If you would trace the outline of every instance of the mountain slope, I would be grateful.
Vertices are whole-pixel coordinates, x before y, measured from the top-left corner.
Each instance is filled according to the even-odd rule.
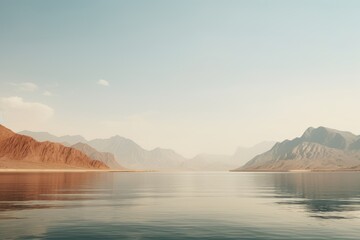
[[[124,167],[132,169],[157,170],[178,170],[185,158],[171,150],[158,148],[150,151],[147,151],[131,140],[119,136],[115,136],[108,139],[97,139],[89,141],[88,144],[94,148],[99,151],[109,152],[115,155],[116,158]]]
[[[273,148],[266,152],[255,157],[243,166],[235,170],[244,171],[277,171],[300,170],[334,170],[351,168],[355,168],[360,165],[360,151],[359,144],[360,136],[357,136],[349,132],[340,131],[324,127],[314,128],[311,127],[307,129],[301,137],[290,140],[286,140],[280,143],[275,144]]]
[[[40,142],[47,141],[55,142],[60,143],[67,145],[73,145],[80,142],[82,143],[86,143],[87,141],[85,138],[79,135],[69,135],[61,136],[59,137],[46,132],[38,132],[26,131],[22,131],[18,134],[29,136]]]
[[[232,157],[235,163],[236,162],[238,165],[236,166],[240,166],[243,165],[257,155],[269,150],[275,145],[275,142],[271,141],[265,141],[248,148],[240,147],[238,148]]]
[[[98,151],[103,152],[107,152],[112,153],[121,165],[127,168],[140,170],[141,168],[142,158],[143,160],[145,155],[146,150],[145,150],[131,140],[119,136],[115,136],[107,139],[96,139],[92,140],[86,143]]]
[[[91,159],[100,161],[106,164],[106,165],[112,169],[126,169],[120,165],[115,159],[114,155],[110,153],[104,152],[99,152],[87,144],[83,143],[78,143],[71,146],[71,147],[79,150],[85,154]]]
[[[185,170],[181,168],[181,164],[185,161],[185,158],[174,151],[175,150],[160,148],[156,148],[150,151],[147,151],[145,159],[144,165],[150,167],[148,168],[156,167],[156,169],[180,170]]]
[[[39,142],[28,136],[13,133],[13,132],[1,125],[0,126],[0,167],[3,168],[73,168],[96,169],[108,169],[108,167],[103,163],[99,161],[93,160],[88,157],[80,151],[72,148],[66,147],[58,143],[46,142]]]

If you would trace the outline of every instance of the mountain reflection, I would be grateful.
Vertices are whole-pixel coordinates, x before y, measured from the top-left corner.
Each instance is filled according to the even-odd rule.
[[[310,212],[312,217],[327,219],[331,218],[333,219],[350,218],[355,217],[348,214],[353,211],[360,211],[360,173],[284,173],[282,174],[264,174],[261,178],[257,178],[262,184],[269,185],[274,189],[275,196],[270,196],[281,200],[276,203],[287,205],[295,205],[304,206],[306,211]]]
[[[7,173],[0,176],[0,211],[48,208],[61,207],[63,203],[62,201],[87,200],[96,198],[97,194],[103,193],[107,189],[93,191],[93,188],[100,176],[98,174],[84,173],[24,173],[20,174],[14,173]],[[107,176],[101,176],[102,179]]]

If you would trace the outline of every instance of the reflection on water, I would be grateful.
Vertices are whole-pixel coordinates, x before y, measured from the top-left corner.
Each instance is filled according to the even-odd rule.
[[[31,239],[35,238],[58,239],[214,239],[357,239],[360,233],[360,173],[223,173],[8,173],[0,175],[0,239]]]
[[[104,189],[94,189],[89,186],[93,186],[100,177],[101,176],[78,173],[23,173],[19,174],[7,173],[0,174],[0,211],[13,210],[19,210],[39,208],[61,207],[62,205],[53,204],[53,201],[63,201],[88,200],[95,197],[98,194],[102,194],[107,191]],[[109,186],[106,189],[111,189],[111,182],[108,182]],[[103,175],[101,179],[109,176]]]
[[[282,199],[277,203],[281,204],[292,205],[303,205],[308,212],[312,213],[310,216],[319,218],[328,219],[354,218],[359,216],[349,214],[350,211],[360,211],[360,173],[349,172],[347,173],[293,173],[271,174],[263,175],[257,179],[260,184],[269,184],[274,187],[274,194],[272,197]]]

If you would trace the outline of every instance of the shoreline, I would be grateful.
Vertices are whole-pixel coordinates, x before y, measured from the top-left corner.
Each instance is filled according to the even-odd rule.
[[[325,172],[329,173],[330,172],[360,172],[360,169],[336,169],[330,170],[314,169],[312,170],[231,170],[228,172],[237,172],[256,173],[312,173]]]
[[[165,171],[143,170],[126,170],[118,169],[120,170],[114,169],[100,169],[102,170],[96,169],[22,169],[4,168],[0,168],[0,174],[3,173],[98,173],[121,172],[125,172],[123,173],[130,172],[136,173],[145,172],[175,172],[173,171]],[[229,173],[233,172],[246,173],[317,173],[321,172],[325,173],[348,172],[360,172],[360,169],[348,169],[326,170],[304,170],[298,169],[300,170],[235,170],[223,171]],[[196,172],[210,172],[208,171],[193,171]]]
[[[67,172],[71,173],[71,172],[75,173],[79,173],[98,172],[149,172],[151,171],[135,170],[123,170],[109,169],[105,170],[87,169],[12,169],[8,168],[10,169],[0,169],[0,174],[3,173],[25,173],[34,172],[34,173],[38,172],[47,173],[56,173]]]

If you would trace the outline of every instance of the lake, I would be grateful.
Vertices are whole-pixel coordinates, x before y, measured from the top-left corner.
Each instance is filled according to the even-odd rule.
[[[208,172],[204,173],[186,172],[163,173],[159,172],[139,172],[135,173],[0,173],[0,239],[158,239],[360,239],[360,173],[262,173]]]

